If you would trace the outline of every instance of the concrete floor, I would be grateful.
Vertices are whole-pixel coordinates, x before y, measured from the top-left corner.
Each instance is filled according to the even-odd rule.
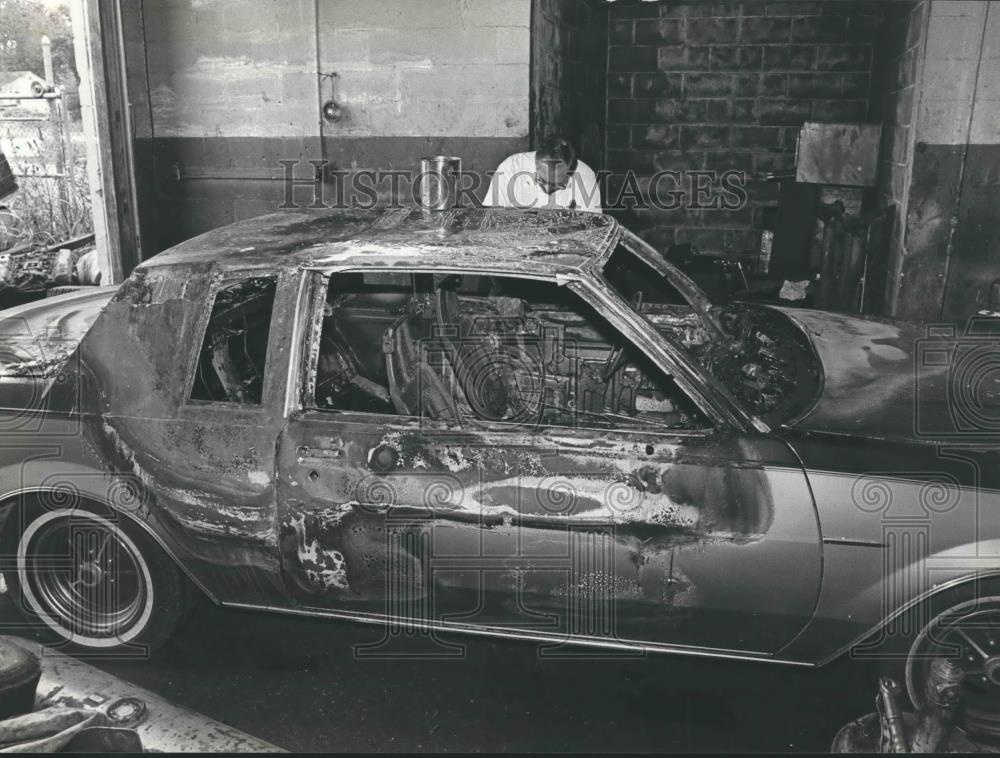
[[[535,644],[454,636],[447,641],[465,645],[464,657],[450,660],[374,660],[355,657],[354,646],[376,643],[384,637],[382,628],[220,609],[203,602],[173,641],[147,661],[90,661],[99,667],[207,715],[293,751],[563,751],[572,752],[719,751],[827,751],[834,734],[846,721],[872,710],[875,681],[873,672],[847,662],[820,671],[660,656],[637,659],[541,659]],[[7,628],[15,617],[5,598],[0,609],[0,628],[23,636],[24,630]]]

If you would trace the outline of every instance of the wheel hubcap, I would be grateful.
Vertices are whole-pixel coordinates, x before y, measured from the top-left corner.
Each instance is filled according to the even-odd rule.
[[[144,564],[129,540],[124,539],[116,527],[108,521],[76,516],[68,513],[48,520],[31,534],[25,551],[24,580],[31,595],[47,614],[73,634],[94,638],[112,638],[131,627],[143,613],[147,600]]]

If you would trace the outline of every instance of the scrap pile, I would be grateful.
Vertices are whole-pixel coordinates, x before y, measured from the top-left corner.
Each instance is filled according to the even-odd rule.
[[[0,753],[75,751],[90,752],[143,752],[143,745],[137,733],[129,727],[135,719],[126,724],[116,723],[114,715],[78,704],[58,704],[36,703],[36,689],[43,673],[39,656],[23,647],[3,640],[0,644]]]
[[[94,235],[91,234],[51,246],[40,247],[23,244],[0,254],[0,308],[7,307],[43,297],[55,288],[62,287],[100,284],[101,274],[97,267]]]
[[[277,746],[198,713],[174,704],[154,693],[139,687],[62,652],[54,646],[44,646],[24,638],[0,636],[0,753],[51,752],[91,753],[192,752],[209,753],[282,752]],[[145,655],[141,648],[135,648],[135,655]]]

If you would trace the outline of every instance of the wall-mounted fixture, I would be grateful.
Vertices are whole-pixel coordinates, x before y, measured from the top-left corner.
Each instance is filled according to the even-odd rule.
[[[339,104],[332,100],[324,103],[322,110],[323,116],[326,121],[334,123],[338,122],[343,118],[342,110]]]
[[[336,90],[335,81],[340,76],[335,72],[328,73],[320,73],[321,87],[321,93],[325,87],[326,82],[329,82],[329,98],[324,100],[321,110],[323,119],[330,123],[336,123],[341,121],[344,116],[344,111],[340,104],[336,101]]]
[[[806,122],[802,127],[798,139],[796,159],[797,182],[804,183],[858,187],[873,187],[876,181],[882,127],[878,124],[858,123],[822,123]]]

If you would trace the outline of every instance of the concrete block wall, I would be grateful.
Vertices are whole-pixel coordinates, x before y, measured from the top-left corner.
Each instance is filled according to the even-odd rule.
[[[604,0],[536,0],[532,23],[532,125],[535,144],[555,133],[563,134],[573,141],[583,160],[596,170],[603,166],[605,115],[606,57],[608,10]]]
[[[346,109],[346,120],[326,130],[330,136],[422,137],[428,135],[467,137],[522,138],[528,134],[530,31],[530,4],[524,0],[383,0],[360,2],[323,0],[319,5],[319,45],[322,71],[337,71],[339,96]]]
[[[925,16],[930,5],[928,0],[918,2],[899,2],[886,5],[880,21],[877,41],[873,97],[870,116],[883,124],[883,130],[877,190],[882,204],[903,203],[905,196],[905,182],[910,161],[915,122],[915,109],[918,101],[920,67],[923,61],[922,50],[924,39]]]
[[[650,242],[661,249],[690,240],[702,249],[752,253],[758,246],[764,204],[776,202],[777,185],[752,180],[761,173],[792,171],[797,134],[803,121],[863,121],[868,117],[873,55],[880,5],[876,2],[659,2],[627,3],[623,0],[610,6],[609,49],[607,167],[614,173],[608,195],[615,195],[627,171],[647,180],[659,170],[741,170],[749,177],[750,206],[736,210],[640,210],[622,215]]]
[[[531,0],[160,0],[125,0],[126,50],[137,145],[144,255],[216,226],[277,209],[284,197],[282,159],[303,160],[299,178],[311,176],[306,160],[326,157],[335,170],[417,169],[422,155],[443,153],[462,156],[464,168],[483,173],[493,169],[507,154],[529,148]],[[330,81],[318,75],[332,73],[336,96],[345,117],[335,125],[321,121],[320,104],[331,96]],[[308,201],[312,194],[309,188],[298,191]]]
[[[987,304],[991,282],[1000,278],[1000,130],[1000,1],[978,2],[934,0],[927,5],[919,88],[914,97],[914,143],[906,189],[903,237],[898,246],[892,306],[893,316],[916,320],[946,319],[959,322]]]

